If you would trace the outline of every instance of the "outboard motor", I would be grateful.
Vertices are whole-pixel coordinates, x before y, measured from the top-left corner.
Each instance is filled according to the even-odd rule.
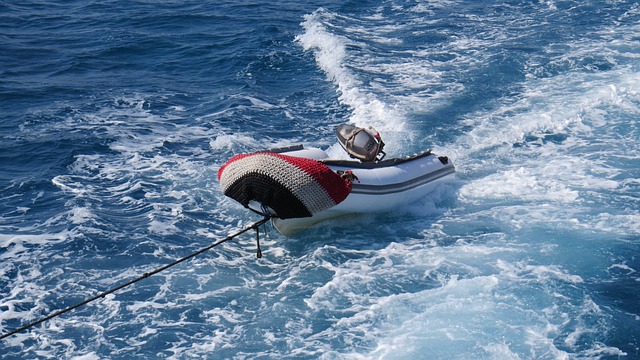
[[[364,162],[376,162],[382,160],[386,154],[383,150],[384,144],[378,132],[371,127],[367,129],[348,124],[342,124],[337,127],[336,134],[340,144],[350,156],[350,157],[358,159]]]

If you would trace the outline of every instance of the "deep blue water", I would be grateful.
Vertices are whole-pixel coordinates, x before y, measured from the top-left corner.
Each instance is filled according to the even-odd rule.
[[[256,260],[254,238],[249,234],[131,287],[0,342],[1,359],[53,358],[96,359],[166,358],[255,359],[640,359],[640,128],[640,3],[620,0],[354,1],[112,1],[0,1],[0,333],[5,333],[195,251],[258,219],[222,194],[215,176],[220,165],[235,154],[296,143],[335,150],[334,127],[344,122],[373,126],[382,133],[390,156],[406,155],[428,148],[451,158],[457,166],[457,181],[395,213],[334,220],[287,239],[271,228],[263,242],[264,258]]]

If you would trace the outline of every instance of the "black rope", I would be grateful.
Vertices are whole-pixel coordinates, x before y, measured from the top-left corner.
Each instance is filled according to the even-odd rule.
[[[229,236],[180,259],[149,272],[147,272],[137,278],[101,293],[93,297],[59,311],[33,322],[7,333],[0,336],[0,340],[33,327],[39,324],[59,316],[70,311],[106,296],[117,291],[156,274],[205,252],[246,232],[252,229],[256,229],[257,232],[260,226],[270,220],[270,216],[265,216],[262,220],[258,221],[251,225]],[[261,257],[261,250],[258,251],[259,257]]]
[[[260,243],[260,239],[259,228],[256,227],[255,230],[256,230],[256,234],[257,252],[257,258],[262,258],[262,253]]]

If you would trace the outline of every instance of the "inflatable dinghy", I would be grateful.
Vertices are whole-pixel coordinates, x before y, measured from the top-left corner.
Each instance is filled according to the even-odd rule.
[[[403,158],[384,159],[384,144],[375,130],[359,128],[349,125],[341,125],[337,132],[339,142],[354,160],[331,160],[325,151],[315,148],[305,148],[300,145],[248,154],[237,155],[220,168],[218,176],[224,193],[254,211],[271,217],[275,228],[286,236],[290,236],[319,222],[349,214],[387,212],[395,210],[426,196],[439,184],[453,181],[455,172],[454,164],[446,157],[434,154],[429,150]]]

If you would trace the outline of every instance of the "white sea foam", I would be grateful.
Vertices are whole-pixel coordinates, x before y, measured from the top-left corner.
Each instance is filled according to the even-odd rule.
[[[505,172],[487,176],[480,181],[467,184],[460,189],[460,196],[464,198],[481,199],[505,199],[523,201],[547,201],[570,202],[576,201],[579,198],[578,191],[572,190],[565,185],[550,177],[540,177],[536,168],[536,174],[532,174],[529,170],[522,167],[516,170],[509,170]]]
[[[68,239],[71,233],[70,231],[65,230],[58,233],[32,234],[23,234],[19,235],[13,234],[0,234],[0,247],[5,248],[12,246],[10,245],[19,246],[23,246],[24,244],[35,245],[42,245],[51,243],[55,243],[64,241]]]
[[[85,207],[79,207],[73,209],[69,217],[70,221],[75,224],[81,224],[86,222],[94,218],[95,217],[91,210]]]
[[[578,339],[599,330],[587,324],[589,318],[601,313],[591,300],[586,297],[578,309],[574,311],[573,295],[563,297],[562,293],[571,290],[562,284],[579,284],[584,280],[556,266],[537,265],[526,262],[509,262],[500,260],[493,264],[483,262],[496,257],[494,251],[478,252],[478,245],[458,246],[451,248],[425,248],[395,244],[384,250],[384,261],[375,258],[345,264],[347,269],[336,268],[334,278],[312,296],[306,303],[315,311],[325,311],[335,306],[330,300],[344,296],[352,304],[346,308],[347,312],[332,327],[312,338],[331,337],[341,334],[346,337],[345,342],[375,342],[371,352],[338,352],[327,348],[323,358],[408,358],[419,357],[426,352],[436,358],[474,353],[484,358],[519,355],[529,357],[545,356],[560,357],[571,356],[566,350],[558,348],[550,339],[559,338],[573,346]],[[442,273],[443,277],[431,288],[420,291],[380,297],[372,296],[371,285],[389,284],[385,275],[393,268],[393,276],[406,276],[420,263]],[[455,275],[446,275],[448,266],[460,273],[460,265],[467,264],[472,259],[478,266],[462,279]],[[566,335],[564,327],[572,328],[566,317],[577,317],[582,325]],[[537,302],[522,306],[532,290],[536,293]],[[359,296],[361,292],[368,294],[367,298]],[[467,258],[465,252],[475,254]],[[616,347],[607,351],[617,352]],[[373,263],[375,267],[363,266]],[[546,284],[540,289],[537,284]]]
[[[475,116],[466,122],[473,128],[448,149],[461,173],[473,173],[476,178],[460,186],[459,201],[476,204],[488,201],[497,201],[504,206],[494,209],[494,216],[517,228],[537,223],[556,224],[578,229],[588,229],[619,234],[637,234],[640,215],[636,213],[611,214],[601,208],[592,207],[592,203],[606,202],[612,191],[623,199],[628,179],[619,176],[629,170],[614,165],[618,158],[639,158],[638,146],[631,145],[635,136],[633,129],[630,133],[620,133],[615,129],[627,126],[628,119],[617,114],[640,114],[640,75],[626,66],[606,73],[595,74],[576,72],[552,78],[529,78],[528,89],[519,100],[496,111]],[[623,142],[624,154],[610,153],[605,143]],[[490,165],[485,159],[493,159]],[[525,204],[536,204],[533,208]]]
[[[95,352],[91,352],[84,355],[80,355],[71,357],[70,359],[73,360],[97,360],[101,358],[102,357],[98,356]]]
[[[214,140],[211,140],[210,144],[209,144],[212,150],[216,150],[229,149],[234,150],[234,149],[246,147],[259,149],[261,145],[258,141],[253,138],[246,135],[240,134],[235,135],[225,134],[217,135]]]
[[[352,112],[350,122],[356,125],[365,127],[372,126],[378,130],[387,134],[391,138],[399,137],[395,133],[404,131],[406,124],[403,111],[392,104],[387,104],[368,89],[350,68],[348,47],[353,46],[357,47],[362,45],[344,36],[333,34],[324,23],[336,15],[328,12],[323,8],[311,14],[306,16],[302,25],[306,32],[296,38],[305,50],[313,50],[319,67],[326,73],[330,81],[334,82],[337,86],[340,94],[339,99],[345,105],[351,108]],[[394,151],[401,150],[395,148],[394,142],[390,142],[390,148]]]

